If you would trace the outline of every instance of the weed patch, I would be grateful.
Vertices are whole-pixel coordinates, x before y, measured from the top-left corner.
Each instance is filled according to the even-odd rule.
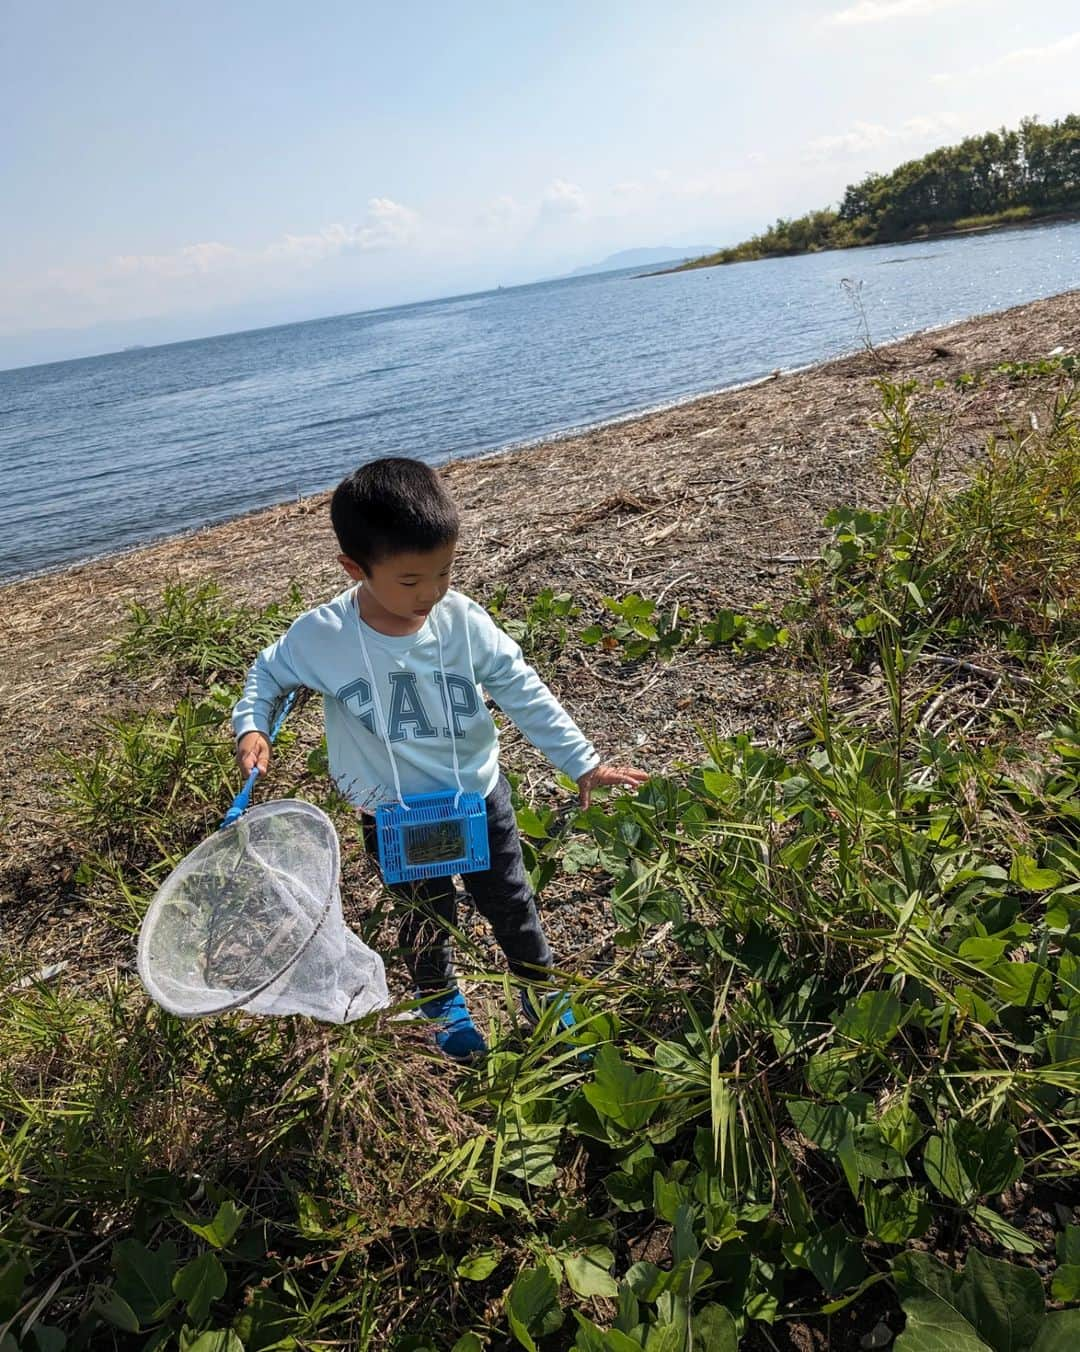
[[[210,680],[242,677],[256,651],[270,643],[302,609],[302,597],[294,582],[284,602],[274,603],[259,612],[227,604],[216,582],[204,582],[192,587],[179,582],[165,588],[160,606],[152,609],[134,601],[128,605],[128,628],[113,649],[112,660],[123,671],[141,675],[164,669],[178,675]]]
[[[327,1031],[295,1019],[184,1024],[149,1007],[128,973],[60,995],[35,982],[9,993],[0,1061],[0,1346],[44,1352],[99,1345],[245,1350],[344,1343],[362,1349],[717,1349],[782,1347],[786,1325],[865,1312],[861,1335],[882,1319],[902,1352],[941,1347],[1040,1352],[1080,1344],[1080,1157],[1080,668],[1076,648],[1078,454],[1074,394],[1063,389],[1047,424],[994,444],[966,487],[944,493],[911,386],[882,386],[881,428],[895,498],[884,512],[838,507],[822,560],[781,624],[759,612],[698,618],[637,595],[605,599],[594,630],[576,633],[577,607],[567,594],[491,604],[543,662],[578,644],[636,663],[726,644],[736,658],[817,666],[821,689],[797,739],[778,747],[745,736],[704,738],[699,764],[568,815],[516,798],[535,884],[565,876],[611,894],[609,947],[563,974],[577,1028],[523,1027],[510,981],[484,973],[492,1055],[467,1073],[440,1064],[415,1026],[384,1019]],[[65,762],[69,808],[91,854],[84,885],[110,904],[102,922],[132,928],[154,880],[205,828],[232,772],[223,719],[230,695],[211,689],[140,721],[115,721],[98,749]]]

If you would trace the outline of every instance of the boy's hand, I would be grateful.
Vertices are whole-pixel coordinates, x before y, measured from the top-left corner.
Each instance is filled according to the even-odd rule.
[[[271,746],[267,736],[257,731],[252,731],[243,735],[238,741],[236,751],[237,763],[245,780],[256,765],[260,773],[265,775],[269,766],[271,751]]]
[[[590,803],[591,790],[595,788],[619,785],[637,787],[645,783],[649,778],[648,773],[634,767],[609,765],[601,763],[580,777],[577,781],[582,809],[587,809]]]

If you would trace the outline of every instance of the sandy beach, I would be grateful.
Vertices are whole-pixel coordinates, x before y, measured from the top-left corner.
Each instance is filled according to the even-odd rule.
[[[991,372],[998,363],[1080,348],[1080,290],[905,339],[896,344],[529,448],[448,464],[445,473],[465,519],[457,586],[482,597],[504,586],[510,595],[533,595],[545,587],[571,592],[587,617],[602,595],[634,592],[705,616],[720,607],[778,606],[792,591],[794,571],[820,549],[824,513],[841,502],[875,503],[882,492],[872,420],[877,404],[876,377],[921,382],[921,410],[947,420],[957,476],[993,432],[1017,417],[1025,391],[1001,374],[958,388],[959,374]],[[152,604],[169,582],[215,580],[229,598],[261,606],[282,596],[295,579],[308,603],[334,593],[343,582],[323,496],[281,506],[140,549],[0,588],[4,658],[0,689],[0,798],[6,804],[0,870],[0,913],[10,940],[42,936],[42,909],[79,923],[78,904],[67,889],[76,855],[56,824],[51,753],[92,742],[94,725],[147,699],[108,667],[107,654],[131,600]],[[564,655],[545,675],[608,757],[635,760],[659,771],[696,754],[701,726],[774,737],[791,710],[792,692],[783,659],[747,665],[717,653],[686,655],[637,677],[608,658]],[[545,763],[510,735],[506,755],[539,794],[549,785]]]

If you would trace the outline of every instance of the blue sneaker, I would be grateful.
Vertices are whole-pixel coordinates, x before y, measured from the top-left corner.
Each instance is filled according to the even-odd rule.
[[[533,988],[525,985],[520,991],[520,1002],[523,1015],[528,1023],[534,1028],[538,1025],[544,1014],[553,1009],[557,1011],[557,1025],[560,1030],[570,1031],[576,1027],[576,1020],[571,1007],[570,997],[564,992],[556,992],[544,995]]]
[[[419,1012],[422,1016],[435,1022],[434,1039],[437,1046],[446,1056],[458,1062],[467,1063],[474,1061],[485,1055],[488,1050],[487,1042],[474,1023],[463,996],[459,989],[426,999],[419,1007]]]

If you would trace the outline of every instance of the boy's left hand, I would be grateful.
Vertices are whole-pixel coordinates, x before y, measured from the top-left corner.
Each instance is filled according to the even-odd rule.
[[[582,809],[587,809],[590,803],[591,789],[617,785],[638,787],[649,780],[649,773],[633,767],[612,765],[601,763],[580,777],[577,781]]]

